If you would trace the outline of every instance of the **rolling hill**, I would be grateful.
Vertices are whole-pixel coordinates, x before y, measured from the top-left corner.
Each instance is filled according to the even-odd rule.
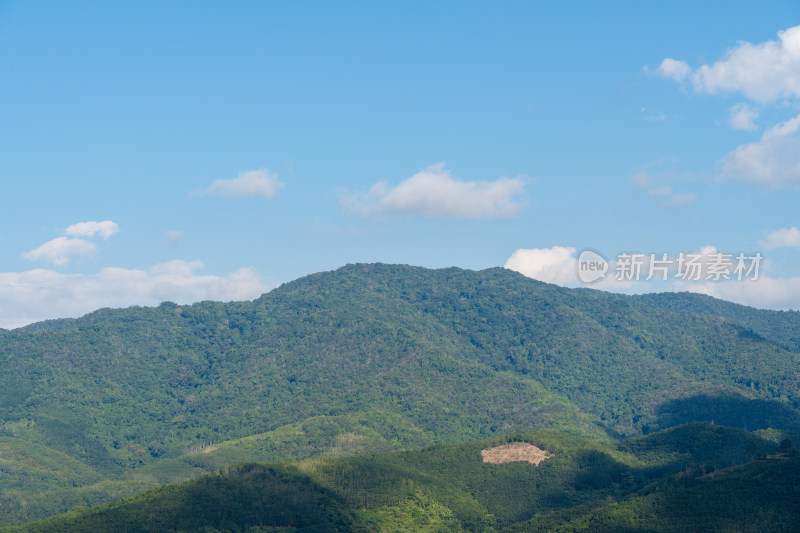
[[[509,270],[427,269],[400,265],[362,264],[300,278],[249,302],[205,302],[187,307],[166,303],[154,308],[104,309],[78,319],[48,321],[0,334],[0,523],[16,523],[130,495],[158,484],[182,481],[241,461],[278,461],[419,449],[436,444],[469,442],[515,431],[552,430],[602,444],[696,421],[792,436],[800,429],[800,360],[794,332],[800,330],[798,313],[778,315],[708,299],[693,313],[691,296],[666,294],[649,297],[629,297],[588,290],[571,290],[531,280]]]
[[[799,488],[795,482],[800,471],[799,449],[785,445],[781,451],[753,461],[749,452],[775,451],[776,445],[740,430],[702,424],[692,424],[616,443],[602,443],[549,430],[517,433],[468,444],[435,446],[421,451],[400,452],[344,458],[310,459],[298,462],[263,464],[252,463],[230,467],[193,481],[161,487],[128,499],[91,509],[81,509],[25,526],[8,528],[7,532],[42,532],[85,533],[99,531],[131,532],[238,531],[374,532],[383,531],[694,531],[792,531],[800,520]],[[537,464],[520,461],[489,463],[482,458],[482,451],[523,445],[544,451],[546,458]]]

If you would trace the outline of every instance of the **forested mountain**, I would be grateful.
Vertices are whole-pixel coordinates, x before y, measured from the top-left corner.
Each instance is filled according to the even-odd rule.
[[[499,267],[479,272],[378,264],[353,265],[289,282],[252,302],[214,303],[98,311],[79,319],[52,321],[0,333],[0,523],[11,523],[127,495],[152,485],[195,477],[200,473],[240,461],[273,461],[419,448],[434,444],[467,442],[509,432],[536,429],[556,430],[601,443],[701,420],[752,431],[770,428],[787,437],[800,429],[800,354],[797,346],[798,312],[778,315],[709,299],[693,313],[691,295],[630,297],[589,290],[572,290],[538,282]]]
[[[693,424],[618,443],[604,443],[549,431],[515,433],[475,443],[433,447],[422,451],[400,452],[347,458],[315,459],[289,463],[249,464],[226,468],[200,479],[153,490],[135,497],[89,510],[80,510],[8,531],[61,533],[201,531],[412,532],[478,531],[489,532],[536,531],[795,531],[800,518],[800,486],[796,483],[800,470],[800,450],[784,443],[783,448],[743,431],[701,424]],[[484,453],[523,446],[543,452],[538,464],[525,461],[486,462]],[[751,453],[762,457],[752,461]]]
[[[635,296],[634,299],[651,306],[689,314],[702,314],[721,318],[729,322],[738,324],[747,328],[776,344],[790,350],[800,351],[800,311],[783,311],[758,309],[713,298],[706,295],[685,292],[681,293],[668,293],[648,294]]]

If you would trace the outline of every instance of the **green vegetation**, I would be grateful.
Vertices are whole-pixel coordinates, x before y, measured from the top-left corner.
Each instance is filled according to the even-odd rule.
[[[686,314],[701,314],[720,318],[730,323],[739,325],[753,333],[789,350],[800,351],[800,311],[783,311],[758,309],[716,299],[706,295],[684,292],[680,293],[647,294],[631,298],[653,307],[661,308]]]
[[[741,430],[694,424],[616,443],[594,441],[550,431],[516,433],[473,443],[434,447],[423,450],[343,458],[324,458],[266,465],[246,464],[180,484],[158,488],[140,495],[93,509],[82,509],[23,526],[7,528],[7,532],[184,531],[275,531],[284,528],[303,531],[487,531],[689,531],[693,530],[790,531],[800,522],[800,490],[796,482],[800,473],[800,451],[787,442],[779,446]],[[529,442],[550,452],[550,457],[538,465],[521,462],[491,464],[482,462],[481,450],[513,442]],[[751,451],[766,458],[750,460]]]
[[[131,499],[125,500],[92,510],[78,510],[23,527],[22,531],[43,532],[57,531],[67,533],[110,531],[116,532],[213,531],[262,531],[299,530],[312,532],[321,531],[348,531],[352,520],[342,503],[335,495],[313,483],[305,476],[295,474],[288,468],[250,464],[228,469],[187,483],[167,486]]]
[[[800,313],[773,314],[708,299],[692,313],[693,297],[680,294],[633,298],[588,290],[571,290],[535,281],[501,268],[475,272],[452,268],[440,270],[378,264],[349,266],[290,282],[254,301],[101,310],[79,319],[51,321],[0,333],[0,524],[15,524],[134,495],[160,485],[187,481],[241,462],[317,460],[469,442],[518,431],[549,430],[579,438],[586,449],[684,424],[697,421],[745,429],[773,444],[800,436]],[[484,515],[467,518],[457,503],[444,501],[429,490],[404,489],[403,498],[394,498],[369,520],[403,519],[413,508],[432,529],[451,522],[450,509],[462,525],[483,523]],[[659,477],[684,460],[673,442],[662,459],[644,458]],[[503,523],[533,510],[487,512]],[[645,468],[630,475],[650,475]],[[585,505],[579,498],[568,505]]]
[[[688,531],[729,532],[795,532],[800,524],[800,487],[797,482],[800,477],[800,450],[794,449],[774,458],[754,461],[744,465],[721,470],[709,469],[704,465],[691,465],[685,472],[667,478],[647,487],[632,497],[585,509],[576,509],[539,516],[508,528],[506,532],[612,532],[637,531],[682,533]]]

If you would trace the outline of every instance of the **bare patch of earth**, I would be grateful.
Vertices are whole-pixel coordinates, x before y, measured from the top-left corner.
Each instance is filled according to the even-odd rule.
[[[538,465],[549,457],[548,453],[544,450],[538,447],[528,443],[510,443],[481,451],[483,462],[488,463],[498,464],[523,461]]]

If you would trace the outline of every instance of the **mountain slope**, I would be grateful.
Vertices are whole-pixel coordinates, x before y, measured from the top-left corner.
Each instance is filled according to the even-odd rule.
[[[650,306],[688,314],[700,314],[718,317],[731,323],[739,325],[748,329],[781,347],[794,351],[800,351],[800,311],[782,311],[759,309],[754,308],[716,299],[709,296],[695,293],[682,292],[638,295],[631,298]]]
[[[800,487],[796,482],[800,475],[800,454],[796,448],[790,451],[743,465],[715,471],[711,469],[704,475],[701,470],[705,465],[693,465],[683,473],[665,478],[648,486],[639,493],[618,501],[607,502],[601,505],[544,514],[506,528],[505,533],[558,532],[563,533],[583,531],[602,532],[660,532],[681,533],[687,531],[728,532],[795,532],[800,522]]]
[[[298,459],[329,454],[333,442],[349,442],[349,435],[366,436],[360,451],[418,448],[436,443],[463,442],[515,430],[554,429],[597,440],[649,432],[695,420],[728,424],[752,430],[771,427],[795,432],[800,426],[799,354],[740,325],[715,317],[657,308],[633,298],[594,291],[572,290],[538,282],[501,268],[478,272],[378,264],[349,266],[290,282],[254,301],[102,310],[76,320],[53,321],[0,334],[0,438],[12,439],[24,451],[28,467],[44,473],[38,481],[16,469],[0,469],[0,502],[7,522],[25,519],[25,499],[46,489],[67,489],[70,482],[94,486],[216,443],[272,431],[315,420],[338,420],[332,425],[307,424],[317,436],[298,446],[281,445],[271,448],[269,459]],[[59,475],[47,473],[55,453],[68,456]]]
[[[716,523],[763,528],[778,516],[783,524],[800,519],[800,508],[791,500],[798,490],[792,486],[798,463],[795,450],[787,449],[773,459],[749,462],[748,446],[762,454],[778,446],[740,430],[695,424],[616,444],[597,442],[551,431],[523,432],[466,444],[434,447],[424,450],[345,458],[307,460],[288,464],[245,465],[227,469],[191,482],[159,488],[136,497],[97,508],[80,510],[8,531],[57,531],[68,532],[111,531],[272,531],[281,528],[304,531],[497,531],[508,528],[526,531],[590,526],[589,531],[609,523],[623,530],[641,524],[656,524],[656,530],[696,530],[704,526],[711,512],[699,512],[705,495],[712,494]],[[539,446],[549,455],[537,465],[525,462],[487,463],[482,458],[482,451],[510,445]],[[773,514],[747,516],[736,507],[747,498],[747,510],[761,505]],[[729,487],[740,492],[737,499],[723,497]],[[755,482],[768,476],[772,486],[764,488]],[[699,498],[682,509],[676,506],[690,497]],[[713,479],[701,474],[706,469],[717,472]],[[620,508],[630,510],[627,515],[615,512]]]

